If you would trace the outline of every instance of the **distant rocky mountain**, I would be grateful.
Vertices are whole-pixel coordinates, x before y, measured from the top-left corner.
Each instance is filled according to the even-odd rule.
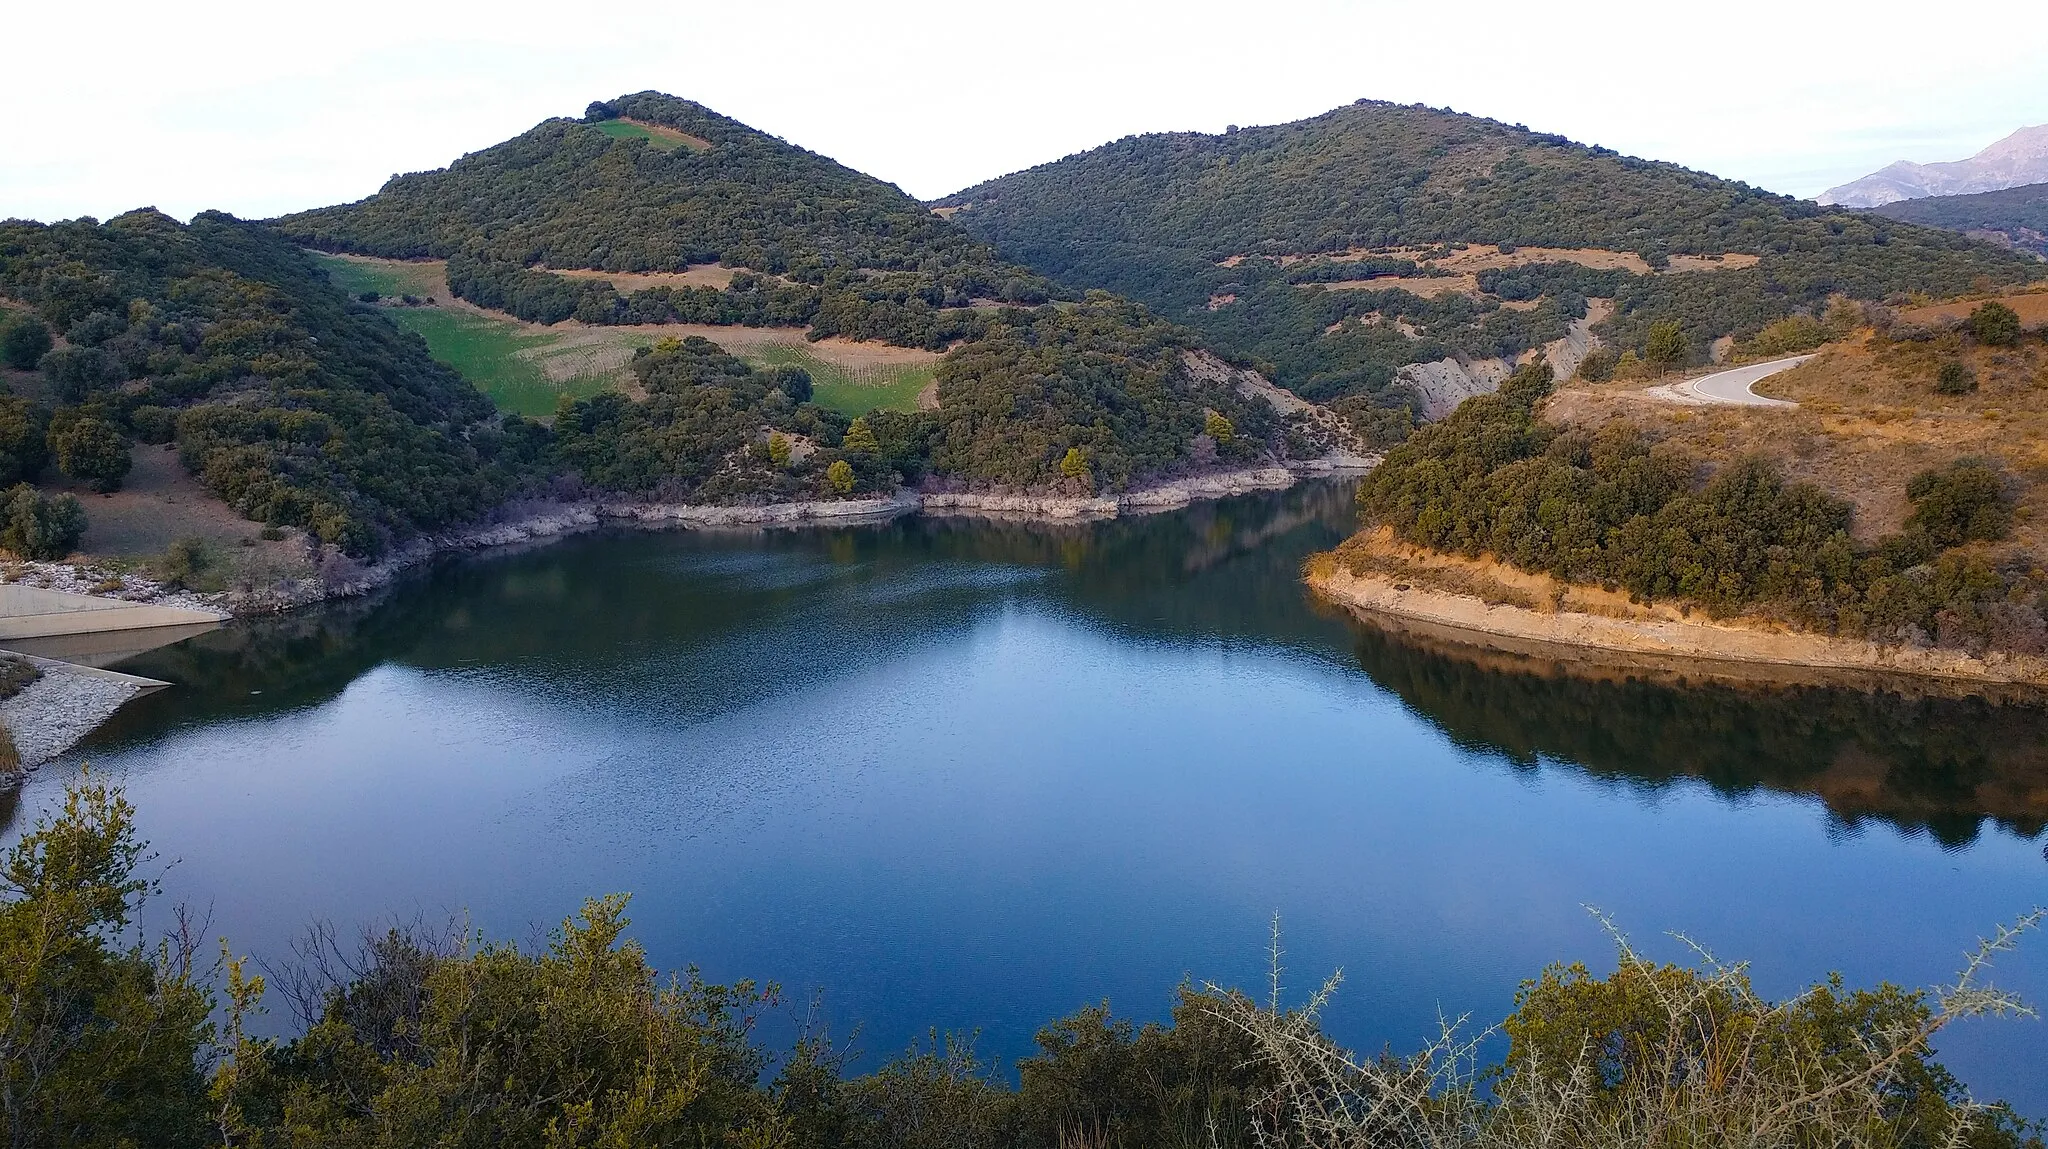
[[[1902,160],[1856,181],[1827,190],[1817,197],[1819,203],[1854,208],[1874,208],[1904,200],[1997,191],[2048,180],[2048,124],[2020,129],[1965,160],[1922,164]]]
[[[1879,214],[1912,223],[1942,227],[2048,257],[2048,181],[1978,194],[1929,197],[1893,203],[1877,209]]]

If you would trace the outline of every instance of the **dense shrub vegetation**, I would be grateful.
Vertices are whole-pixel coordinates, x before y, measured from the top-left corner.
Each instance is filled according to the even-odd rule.
[[[940,203],[964,209],[952,218],[999,250],[1070,286],[1112,290],[1200,328],[1225,349],[1271,365],[1279,382],[1305,393],[1380,396],[1395,367],[1452,352],[1490,354],[1556,337],[1556,319],[1504,319],[1482,303],[1459,316],[1438,315],[1413,342],[1375,323],[1366,331],[1324,329],[1346,318],[1412,316],[1412,304],[1365,297],[1298,300],[1296,284],[1400,274],[1398,262],[1324,259],[1278,274],[1254,260],[1219,267],[1227,257],[1300,255],[1407,245],[1472,244],[1604,249],[1638,253],[1656,270],[1676,255],[1738,253],[1761,256],[1755,268],[1647,276],[1610,272],[1503,272],[1479,284],[1505,301],[1546,297],[1559,315],[1583,314],[1578,296],[1615,297],[1618,307],[1606,331],[1619,346],[1640,348],[1653,321],[1678,320],[1694,357],[1721,335],[1745,336],[1800,310],[1816,313],[1835,292],[1874,300],[1899,292],[1960,293],[1983,277],[2005,284],[2038,274],[2038,266],[1962,236],[1821,207],[1700,173],[1448,111],[1363,101],[1312,119],[1215,135],[1184,133],[1137,136],[961,191]]]
[[[1073,307],[1001,310],[984,338],[962,346],[942,362],[937,379],[939,412],[872,412],[854,421],[797,399],[810,382],[801,372],[757,371],[702,338],[662,342],[632,364],[648,398],[636,401],[611,393],[561,404],[554,422],[556,464],[591,487],[671,499],[729,501],[883,492],[932,474],[971,485],[1080,495],[1186,471],[1284,457],[1290,448],[1287,425],[1263,398],[1247,398],[1226,385],[1197,383],[1181,362],[1191,334],[1105,295]]]
[[[0,1137],[49,1149],[245,1147],[506,1147],[739,1145],[796,1149],[1053,1148],[1076,1145],[1526,1145],[1531,1126],[1567,1131],[1569,1146],[1700,1144],[2039,1147],[2008,1112],[1973,1110],[1955,1080],[1929,1057],[1929,1037],[1954,1018],[2013,1011],[2018,1002],[1978,986],[1976,966],[1940,995],[1822,985],[1781,1006],[1756,998],[1739,971],[1658,966],[1623,949],[1619,970],[1597,979],[1580,966],[1554,967],[1524,986],[1505,1028],[1510,1041],[1490,1098],[1445,1045],[1410,1058],[1355,1059],[1323,1034],[1316,1013],[1328,990],[1289,1010],[1261,1004],[1231,991],[1183,987],[1169,1024],[1138,1027],[1097,1005],[1046,1026],[1013,1086],[953,1037],[915,1048],[864,1076],[848,1076],[849,1051],[813,1030],[777,1057],[754,1034],[756,1017],[779,1002],[776,987],[661,978],[626,934],[625,897],[593,900],[537,947],[395,928],[348,945],[331,930],[311,930],[295,964],[258,979],[237,960],[206,961],[198,926],[180,916],[161,942],[134,941],[138,907],[152,892],[131,808],[120,793],[88,777],[0,859]],[[266,1001],[288,1008],[298,1023],[285,1039],[256,1038],[246,1026]]]
[[[634,358],[633,371],[648,397],[638,402],[609,391],[585,400],[562,399],[553,423],[558,464],[594,488],[673,499],[786,496],[817,492],[820,472],[830,459],[792,470],[786,452],[780,465],[770,451],[771,436],[777,432],[836,442],[844,432],[844,417],[791,397],[774,373],[756,370],[699,336],[680,341],[665,340]]]
[[[463,298],[537,322],[640,323],[675,322],[810,326],[818,333],[937,349],[978,330],[983,317],[967,306],[977,299],[1031,305],[1046,302],[1052,285],[1030,271],[998,261],[991,250],[896,188],[687,101],[649,91],[592,106],[591,116],[620,117],[688,132],[711,146],[662,150],[645,139],[612,137],[585,122],[559,118],[437,171],[400,176],[366,201],[287,216],[276,224],[284,233],[319,249],[403,258],[448,257],[450,287]],[[552,275],[536,267],[621,272],[676,271],[712,263],[754,271],[724,289],[660,287],[621,294],[605,281]]]
[[[0,492],[0,549],[20,558],[36,560],[60,559],[70,554],[83,535],[88,521],[77,497],[67,495],[49,496],[24,483]]]
[[[975,482],[1001,486],[1117,490],[1138,479],[1220,459],[1242,462],[1285,451],[1281,422],[1264,399],[1248,399],[1226,386],[1197,385],[1182,365],[1182,352],[1192,347],[1191,333],[1153,318],[1134,305],[1097,292],[1079,307],[1007,312],[984,340],[962,347],[942,362],[938,375],[940,426],[932,460],[937,470]],[[1231,432],[1226,442],[1213,433],[1208,414],[1220,415]]]
[[[145,209],[100,224],[88,219],[46,226],[17,221],[0,224],[0,294],[30,304],[39,321],[64,334],[64,344],[38,361],[48,405],[0,397],[0,472],[32,479],[50,456],[65,473],[105,490],[118,485],[129,464],[125,435],[174,439],[187,466],[237,511],[260,522],[300,527],[356,553],[374,553],[396,539],[475,516],[502,499],[519,481],[515,470],[496,465],[490,403],[453,372],[429,360],[423,343],[337,293],[303,254],[264,227],[205,212],[187,226]]]
[[[1541,299],[1531,311],[1504,307],[1499,299],[1476,299],[1456,293],[1424,297],[1402,287],[1337,289],[1295,285],[1296,267],[1268,259],[1249,259],[1228,270],[1230,278],[1215,289],[1236,300],[1211,312],[1205,309],[1182,318],[1215,344],[1262,366],[1277,381],[1311,400],[1328,403],[1347,399],[1354,422],[1369,421],[1351,411],[1393,410],[1414,406],[1413,397],[1393,383],[1400,366],[1458,355],[1476,358],[1511,357],[1564,336],[1570,321],[1586,316],[1587,299],[1624,273],[1589,273],[1573,264],[1520,267],[1513,276],[1490,276],[1484,281],[1509,292],[1508,299]],[[1415,330],[1411,337],[1399,328],[1402,323]]]
[[[1695,604],[1717,615],[1763,610],[1826,632],[1921,644],[2048,653],[2048,585],[2027,555],[1997,556],[1982,545],[2005,537],[2013,504],[2000,474],[1987,463],[1965,459],[1915,477],[1907,490],[1915,508],[1905,530],[1866,550],[1850,542],[1851,506],[1810,484],[1786,482],[1767,458],[1741,457],[1707,473],[1705,462],[1645,438],[1620,419],[1592,431],[1548,424],[1536,414],[1551,379],[1541,362],[1517,372],[1497,394],[1474,399],[1392,452],[1361,488],[1359,502],[1368,520],[1417,545],[1472,556],[1489,555],[1524,570],[1624,589],[1634,598]]]
[[[129,440],[175,443],[187,468],[243,515],[268,524],[300,527],[354,555],[375,555],[397,539],[477,518],[520,489],[560,477],[588,489],[672,500],[730,502],[887,492],[936,470],[971,483],[1067,491],[1114,490],[1141,479],[1305,450],[1263,399],[1247,399],[1228,386],[1195,384],[1180,362],[1194,335],[1107,296],[1069,307],[922,312],[950,339],[949,314],[972,315],[975,336],[945,361],[938,388],[949,399],[940,413],[875,412],[856,422],[808,403],[813,383],[801,369],[757,370],[700,337],[643,348],[631,365],[644,399],[609,393],[562,403],[551,428],[515,417],[494,418],[487,401],[370,306],[338,293],[302,253],[262,227],[208,213],[187,228],[147,210],[109,221],[0,226],[0,294],[25,301],[65,339],[38,359],[40,398],[0,394],[0,483],[35,479],[50,467],[97,490],[117,490],[131,465]],[[763,276],[740,276],[720,299],[776,295],[786,288]],[[815,326],[832,322],[829,298],[808,318]]]

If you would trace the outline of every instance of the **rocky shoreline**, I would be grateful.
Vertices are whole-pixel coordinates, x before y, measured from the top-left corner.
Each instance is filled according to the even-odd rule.
[[[0,772],[0,792],[17,787],[28,772],[70,749],[129,701],[153,687],[128,676],[93,671],[63,663],[38,660],[42,675],[0,705],[0,727],[10,736],[20,763],[15,771]]]
[[[446,554],[546,542],[614,523],[652,529],[762,529],[885,521],[910,514],[972,516],[1057,523],[1090,521],[1175,510],[1201,501],[1290,487],[1307,478],[1361,474],[1378,461],[1372,457],[1340,453],[1314,460],[1190,477],[1114,496],[1077,497],[965,491],[903,491],[886,497],[725,506],[598,500],[517,503],[501,509],[493,521],[413,541],[372,564],[359,564],[338,556],[324,556],[317,573],[248,590],[203,594],[176,589],[146,578],[88,564],[22,563],[12,569],[13,578],[28,584],[77,593],[105,595],[117,583],[121,599],[238,616],[281,612],[330,600],[374,593],[411,569]],[[0,706],[0,725],[13,733],[25,767],[48,760],[70,748],[142,689],[134,684],[57,664],[37,682]]]
[[[358,563],[338,555],[323,555],[317,573],[252,589],[210,593],[176,589],[144,577],[86,563],[35,562],[16,564],[12,577],[24,583],[77,593],[106,595],[118,583],[120,599],[242,616],[289,610],[334,598],[354,597],[375,591],[411,569],[444,554],[543,542],[614,523],[656,529],[752,529],[877,522],[911,514],[982,516],[1050,522],[1085,521],[1169,511],[1203,501],[1287,488],[1308,478],[1363,474],[1378,462],[1377,457],[1340,452],[1316,459],[1194,476],[1111,496],[1081,497],[994,491],[905,490],[883,497],[802,501],[743,506],[659,503],[631,500],[524,501],[505,506],[490,521],[414,540],[373,563]]]

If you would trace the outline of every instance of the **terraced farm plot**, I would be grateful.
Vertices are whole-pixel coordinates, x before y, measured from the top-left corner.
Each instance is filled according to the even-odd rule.
[[[451,304],[440,264],[361,260],[318,255],[336,284],[352,295],[374,291],[388,299],[410,294],[421,300],[434,299],[437,305],[384,307],[384,313],[400,327],[421,335],[436,360],[456,370],[491,399],[500,411],[536,418],[552,414],[561,395],[582,398],[615,387],[631,347],[613,355],[593,355],[583,348],[563,348],[567,356],[552,355],[570,332],[544,329]]]
[[[352,295],[375,291],[388,303],[383,312],[401,327],[422,335],[435,359],[458,371],[492,399],[500,410],[537,418],[552,414],[561,395],[582,398],[608,389],[630,390],[632,352],[663,339],[701,335],[757,367],[798,366],[811,373],[816,403],[852,416],[878,409],[913,411],[935,376],[938,354],[875,344],[828,340],[813,344],[794,328],[711,327],[698,325],[594,326],[568,323],[540,327],[455,301],[446,288],[444,265],[438,261],[404,261],[315,254],[337,285]],[[389,304],[408,294],[434,305]]]

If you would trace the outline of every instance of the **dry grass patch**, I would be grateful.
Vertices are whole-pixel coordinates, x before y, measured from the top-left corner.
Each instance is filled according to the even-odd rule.
[[[267,540],[261,538],[262,524],[248,521],[185,471],[174,448],[139,444],[133,448],[133,466],[120,491],[101,496],[73,483],[52,483],[50,488],[74,493],[85,507],[89,525],[77,549],[87,557],[137,561],[162,554],[179,539],[197,539],[246,565],[285,568],[303,565],[303,543],[295,539]]]
[[[1363,280],[1349,280],[1326,283],[1307,283],[1299,285],[1304,288],[1320,287],[1330,290],[1372,290],[1381,291],[1399,289],[1424,298],[1455,294],[1477,297],[1482,295],[1475,274],[1441,276],[1385,277]]]
[[[2032,330],[2048,329],[2048,283],[2037,283],[2024,290],[1995,296],[1990,295],[1902,310],[1898,316],[1904,322],[1920,325],[1935,326],[1965,319],[1977,307],[1993,299],[2013,309],[2019,316],[2023,327]]]
[[[1504,252],[1494,245],[1474,245],[1447,251],[1439,247],[1416,245],[1382,248],[1354,248],[1339,252],[1292,254],[1270,257],[1281,266],[1314,259],[1342,261],[1376,258],[1405,259],[1460,275],[1476,275],[1479,271],[1511,268],[1543,263],[1572,263],[1595,270],[1622,270],[1639,275],[1653,274],[1650,266],[1639,253],[1598,249],[1577,249],[1542,247],[1520,247]],[[1756,267],[1761,258],[1752,254],[1730,253],[1715,255],[1673,255],[1663,275]],[[1219,266],[1233,267],[1253,256],[1240,254],[1221,260]],[[1382,279],[1371,282],[1382,286],[1390,281]]]
[[[777,282],[788,282],[783,277],[742,268],[728,268],[713,263],[693,266],[680,271],[618,272],[583,269],[554,268],[539,264],[533,270],[575,279],[607,281],[622,295],[653,288],[710,288],[716,290],[727,289],[736,275],[749,274]]]
[[[1978,456],[2001,462],[2019,499],[2011,541],[2037,554],[2048,554],[2048,348],[2036,339],[2010,349],[1971,347],[1955,335],[1924,342],[1887,341],[1867,335],[1827,347],[1809,363],[1763,380],[1756,391],[1800,403],[1796,409],[1723,406],[1676,407],[1656,401],[1634,385],[1571,384],[1548,400],[1546,419],[1594,427],[1612,418],[1625,418],[1657,438],[1671,440],[1710,460],[1723,461],[1760,452],[1780,461],[1789,477],[1812,481],[1856,506],[1853,536],[1866,544],[1901,527],[1910,509],[1904,490],[1911,475],[1964,456]],[[1978,380],[1976,393],[1952,396],[1936,392],[1933,381],[1942,361],[1961,360]]]

